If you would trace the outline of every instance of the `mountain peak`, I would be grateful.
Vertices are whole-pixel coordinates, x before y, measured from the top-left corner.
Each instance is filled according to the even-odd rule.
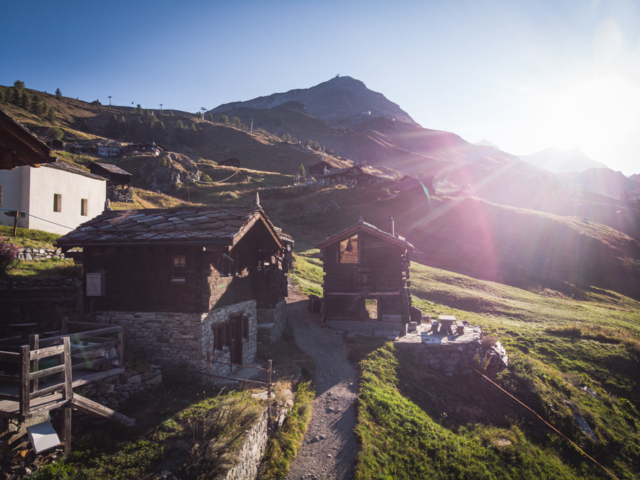
[[[269,109],[293,101],[303,104],[310,115],[316,118],[323,119],[335,124],[340,124],[345,126],[358,124],[373,117],[383,117],[414,125],[418,125],[407,112],[403,111],[398,105],[390,101],[382,94],[368,89],[363,81],[347,76],[337,76],[315,86],[305,89],[296,89],[283,93],[278,93],[245,101],[236,102],[220,105],[210,112],[215,113],[220,113],[239,107],[262,109]]]

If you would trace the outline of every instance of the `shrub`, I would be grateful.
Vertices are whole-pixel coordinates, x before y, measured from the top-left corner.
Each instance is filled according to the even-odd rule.
[[[64,132],[61,128],[57,127],[50,127],[47,131],[47,136],[48,136],[52,139],[57,140],[61,140],[64,136]]]
[[[497,343],[497,339],[495,337],[491,336],[483,336],[482,340],[481,341],[482,349],[487,350],[493,346]]]
[[[201,175],[200,180],[203,182],[212,182],[212,178],[207,174],[206,173]]]
[[[8,238],[0,238],[0,277],[5,276],[10,268],[15,264],[17,255],[19,250],[14,244],[10,242]]]

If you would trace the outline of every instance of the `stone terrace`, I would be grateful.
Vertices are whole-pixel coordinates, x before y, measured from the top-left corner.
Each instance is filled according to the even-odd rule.
[[[437,370],[441,370],[448,375],[456,373],[468,373],[474,357],[481,351],[482,330],[480,326],[466,326],[464,334],[460,335],[455,334],[449,335],[431,332],[429,325],[419,325],[417,330],[397,339],[394,343],[397,348],[411,353],[417,362]]]

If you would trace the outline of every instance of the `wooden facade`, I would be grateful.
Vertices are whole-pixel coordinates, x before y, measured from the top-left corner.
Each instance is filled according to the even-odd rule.
[[[6,113],[0,107],[0,169],[7,169],[11,170],[17,167],[26,165],[34,167],[38,167],[42,164],[55,162],[57,159],[51,155],[51,148],[41,141],[30,131]]]
[[[92,162],[89,166],[89,171],[94,174],[102,177],[108,180],[108,185],[123,186],[129,186],[130,184],[131,174],[114,165],[100,162]]]
[[[362,221],[357,224],[327,239],[317,246],[322,252],[324,271],[324,312],[326,321],[398,322],[404,324],[408,323],[411,303],[408,287],[410,254],[415,250],[412,245],[393,233],[383,231]]]

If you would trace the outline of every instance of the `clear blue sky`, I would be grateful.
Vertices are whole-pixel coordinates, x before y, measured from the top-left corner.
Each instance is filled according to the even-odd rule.
[[[579,146],[587,155],[627,174],[640,172],[640,2],[631,0],[521,1],[322,1],[225,2],[213,1],[4,1],[0,9],[0,84],[11,85],[17,78],[26,82],[27,87],[51,92],[59,87],[64,95],[107,103],[111,94],[114,104],[172,108],[193,111],[225,103],[317,84],[339,74],[353,76],[400,105],[424,127],[449,130],[474,143],[486,138],[512,154],[526,154],[552,146],[566,150]]]

